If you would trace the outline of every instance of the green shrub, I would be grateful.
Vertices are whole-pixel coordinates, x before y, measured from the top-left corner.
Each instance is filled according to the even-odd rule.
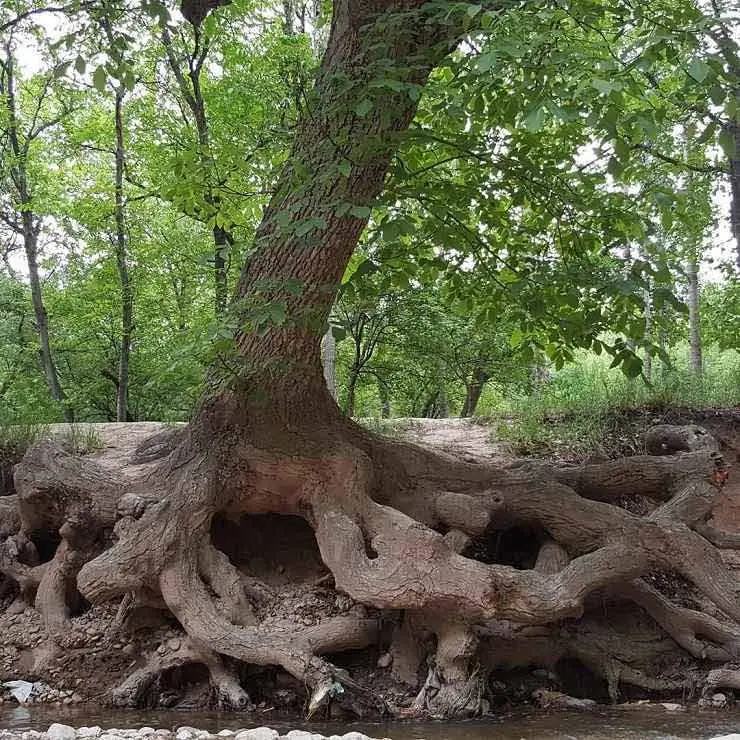
[[[34,424],[14,424],[10,425],[0,425],[0,495],[5,495],[13,492],[13,469],[16,464],[21,461],[30,445],[47,431],[46,426]]]

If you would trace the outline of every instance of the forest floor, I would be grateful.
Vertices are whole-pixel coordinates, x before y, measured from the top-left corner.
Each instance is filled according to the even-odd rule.
[[[33,608],[13,600],[12,592],[0,597],[0,683],[17,679],[40,682],[36,702],[74,704],[97,699],[142,666],[143,656],[159,655],[165,665],[172,656],[172,668],[153,684],[151,698],[141,697],[142,703],[160,707],[203,708],[210,702],[207,674],[201,665],[180,665],[176,659],[184,644],[182,631],[174,620],[153,609],[143,610],[121,631],[116,604],[89,607],[85,604],[73,618],[73,628],[60,646],[49,640],[39,613]],[[319,559],[304,558],[299,573],[287,550],[310,531],[296,522],[293,529],[262,543],[259,530],[248,537],[258,544],[249,564],[275,585],[287,587],[283,602],[285,609],[302,614],[308,625],[319,611],[338,612],[360,608],[359,604],[340,603],[342,596],[329,589],[320,592],[311,586],[325,580],[326,569]],[[509,463],[516,458],[511,444],[495,437],[496,424],[509,422],[456,419],[402,419],[371,425],[379,431],[471,461]],[[642,412],[629,419],[620,440],[640,431],[647,423],[702,423],[719,439],[727,462],[735,468],[713,513],[713,524],[725,532],[740,532],[740,477],[737,473],[740,456],[740,410],[716,412],[672,412],[672,418],[656,418],[653,412]],[[126,478],[129,458],[142,441],[170,426],[159,422],[78,424],[74,435],[88,446],[89,455]],[[251,697],[266,712],[273,707],[290,712],[301,712],[304,689],[286,674],[263,669],[248,669],[244,679],[263,688]],[[346,665],[353,673],[382,687],[385,682],[382,653],[356,657],[371,661],[365,666]],[[740,570],[740,551],[722,551],[730,567]],[[54,436],[69,434],[67,425],[55,425],[49,428]],[[572,462],[559,451],[555,457],[562,463]],[[0,701],[13,701],[0,689]],[[291,591],[290,582],[300,585]]]

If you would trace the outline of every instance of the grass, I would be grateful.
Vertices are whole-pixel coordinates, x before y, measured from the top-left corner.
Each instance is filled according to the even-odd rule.
[[[688,369],[688,348],[678,347],[672,368],[663,373],[658,362],[654,372],[654,382],[649,386],[640,379],[629,380],[618,371],[610,370],[606,359],[586,352],[574,363],[557,372],[535,395],[511,399],[500,407],[497,416],[504,414],[507,418],[496,425],[495,438],[508,443],[513,454],[581,461],[643,452],[641,439],[648,426],[665,421],[665,414],[672,409],[736,408],[740,403],[740,352],[709,350],[705,356],[705,372],[699,378]]]
[[[96,430],[89,424],[79,425],[73,423],[65,430],[58,440],[62,447],[71,454],[82,455],[90,454],[102,448],[103,444],[102,438]]]
[[[10,425],[0,425],[0,496],[12,492],[13,488],[13,468],[22,459],[30,445],[42,436],[49,430],[46,426],[37,424],[14,424]]]
[[[357,419],[358,423],[365,428],[375,433],[396,438],[403,438],[409,430],[414,427],[416,420],[405,418],[392,418],[367,417]]]
[[[40,438],[50,434],[50,429],[46,424],[23,423],[19,424],[0,424],[0,495],[5,495],[13,492],[13,469],[22,459],[29,447]],[[71,424],[56,438],[60,445],[69,453],[79,455],[90,454],[104,447],[102,439],[96,430],[89,425]]]

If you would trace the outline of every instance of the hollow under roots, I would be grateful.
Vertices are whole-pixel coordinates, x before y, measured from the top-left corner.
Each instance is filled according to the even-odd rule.
[[[120,600],[110,640],[137,606],[155,607],[175,618],[185,635],[174,650],[144,656],[121,684],[109,689],[109,701],[135,705],[152,681],[168,670],[194,662],[205,666],[219,704],[244,709],[253,705],[240,680],[239,666],[278,666],[310,689],[310,711],[333,699],[353,709],[468,717],[483,712],[491,699],[490,672],[520,666],[554,668],[565,659],[575,660],[604,681],[612,701],[629,684],[648,692],[686,691],[687,686],[740,686],[732,663],[740,657],[740,608],[735,580],[717,549],[735,534],[715,532],[707,523],[726,477],[724,461],[703,432],[663,428],[650,437],[650,449],[661,453],[569,469],[531,463],[502,468],[461,462],[405,444],[376,439],[345,420],[340,429],[280,452],[243,429],[219,435],[201,424],[137,450],[123,469],[113,470],[89,458],[73,457],[49,439],[33,446],[15,472],[16,496],[0,498],[0,573],[22,602],[34,599],[51,641],[60,649],[77,645],[71,615],[82,598],[94,604]],[[326,657],[361,650],[378,657],[390,680],[416,694],[408,706],[393,706],[377,683],[373,687]],[[650,582],[659,573],[672,573],[692,593],[693,605],[682,604]],[[253,525],[259,522],[298,522],[283,539],[280,563],[265,554],[280,539]],[[229,550],[213,533],[251,521],[254,529]],[[645,515],[636,515],[618,504],[636,495],[654,503]],[[288,594],[299,590],[313,605],[312,613],[291,612]]]

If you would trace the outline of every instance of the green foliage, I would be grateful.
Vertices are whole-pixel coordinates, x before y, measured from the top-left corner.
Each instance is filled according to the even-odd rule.
[[[13,491],[13,467],[20,462],[28,449],[34,442],[46,433],[46,426],[32,424],[0,424],[0,495],[5,495]]]
[[[488,407],[483,410],[494,416],[506,415],[506,419],[496,423],[494,438],[507,441],[515,453],[540,457],[565,457],[570,460],[581,461],[591,456],[608,457],[642,452],[637,442],[646,428],[661,420],[654,415],[667,408],[732,408],[740,404],[740,352],[714,349],[705,355],[705,374],[699,378],[688,369],[688,348],[682,344],[673,355],[673,366],[661,371],[651,387],[609,370],[604,359],[591,355],[580,355],[577,362],[558,372],[533,395],[508,398],[494,408]],[[631,429],[632,420],[636,420],[637,428]]]
[[[370,220],[360,248],[349,264],[332,320],[337,335],[340,401],[362,416],[459,413],[479,390],[483,413],[537,390],[536,371],[548,365],[558,373],[547,394],[566,387],[576,359],[596,353],[603,377],[587,394],[602,399],[601,387],[639,389],[647,352],[658,364],[662,345],[675,346],[686,334],[684,262],[704,259],[713,222],[723,217],[712,198],[736,143],[728,138],[736,107],[737,46],[720,3],[707,12],[688,0],[656,0],[647,4],[577,0],[571,4],[520,4],[495,12],[475,3],[433,2],[419,11],[465,22],[466,40],[421,86],[410,81],[411,71],[379,63],[367,69],[364,89],[347,89],[347,116],[366,119],[395,94],[419,103],[418,113],[391,166],[386,190],[378,203],[326,202],[306,216],[279,210],[271,227],[310,243],[321,239],[333,217]],[[32,0],[13,0],[0,10],[0,24],[14,30],[9,48],[16,56],[22,47],[36,55],[31,69],[16,64],[18,117],[28,145],[21,156],[10,151],[8,95],[0,95],[0,238],[9,257],[0,275],[0,422],[22,419],[59,421],[42,375],[17,223],[30,207],[39,222],[43,287],[56,366],[70,405],[81,422],[115,419],[122,302],[115,252],[113,91],[125,89],[125,169],[126,247],[134,304],[129,401],[131,419],[188,419],[209,364],[228,361],[236,328],[263,333],[293,320],[285,303],[266,293],[241,306],[244,326],[214,317],[213,269],[221,256],[231,286],[250,255],[262,214],[287,157],[300,115],[317,116],[311,91],[322,33],[329,25],[330,4],[325,2],[311,32],[285,34],[282,4],[244,0],[209,13],[198,34],[157,0],[135,7],[69,5],[62,36],[48,39]],[[729,278],[704,292],[702,311],[705,340],[722,348],[740,347],[737,282]],[[682,375],[680,358],[643,400],[678,399],[686,403],[715,401],[711,371],[700,385]],[[332,172],[291,172],[295,189],[325,179],[341,184],[352,178],[356,163],[345,156]],[[20,203],[11,168],[21,159],[28,173],[29,203]],[[215,254],[214,231],[227,230],[233,241]],[[279,288],[298,295],[303,286],[293,277]],[[191,103],[200,95],[202,121]],[[379,144],[368,136],[363,154]],[[624,375],[605,374],[610,363]],[[347,141],[321,142],[344,149]]]
[[[94,427],[87,425],[74,423],[66,427],[58,439],[59,444],[68,452],[75,455],[87,455],[102,449],[103,445],[102,439]]]

